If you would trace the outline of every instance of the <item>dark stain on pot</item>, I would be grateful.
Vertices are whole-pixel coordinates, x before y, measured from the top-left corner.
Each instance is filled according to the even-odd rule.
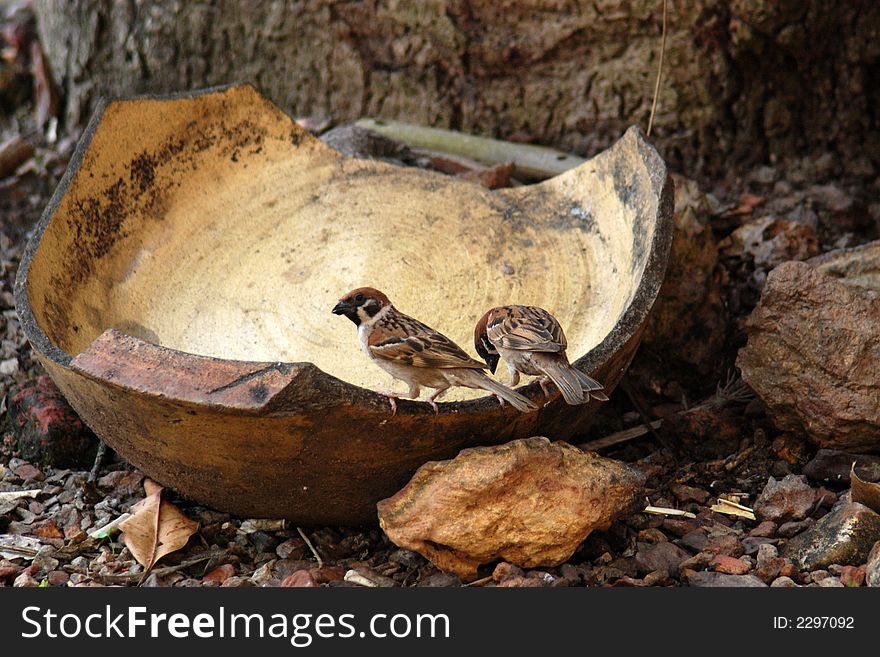
[[[265,384],[260,383],[250,388],[250,393],[252,397],[256,402],[261,403],[265,402],[268,397],[268,389]]]

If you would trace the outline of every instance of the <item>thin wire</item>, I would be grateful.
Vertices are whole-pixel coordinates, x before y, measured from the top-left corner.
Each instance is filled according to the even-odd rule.
[[[667,30],[667,0],[663,0],[662,23],[661,50],[656,79],[653,99],[647,132],[647,136],[650,136],[652,130],[661,81],[664,55],[666,42]]]

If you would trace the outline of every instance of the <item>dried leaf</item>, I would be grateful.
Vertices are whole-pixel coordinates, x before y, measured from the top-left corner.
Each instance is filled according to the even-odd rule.
[[[853,502],[857,502],[863,504],[879,514],[880,512],[880,484],[862,481],[855,472],[855,462],[853,462],[850,473],[851,485],[851,497]]]
[[[757,520],[753,509],[723,498],[719,498],[717,503],[710,508],[711,511],[718,513],[740,517],[752,520]]]
[[[41,489],[31,489],[33,490],[11,491],[0,492],[0,501],[8,501],[17,500],[23,498],[36,498],[37,495],[42,492]]]
[[[119,524],[119,528],[124,532],[124,541],[134,557],[149,572],[153,565],[164,556],[183,547],[198,528],[198,523],[188,518],[170,502],[161,499],[162,486],[146,478],[144,485],[147,497],[132,507],[132,516]]]
[[[659,507],[648,505],[643,510],[644,513],[688,518],[696,518],[696,515],[690,512],[672,508],[663,507]]]
[[[4,534],[0,536],[0,558],[7,559],[13,559],[17,558],[32,559],[43,544],[35,538],[20,535]]]

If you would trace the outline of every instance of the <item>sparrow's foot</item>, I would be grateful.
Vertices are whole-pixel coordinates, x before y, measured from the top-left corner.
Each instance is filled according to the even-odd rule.
[[[495,394],[495,396],[498,400],[501,407],[502,405],[502,408],[505,404],[505,401],[501,395]]]
[[[433,409],[435,413],[435,415],[439,414],[439,408],[435,400],[445,393],[448,388],[440,388],[430,395],[427,400]]]
[[[396,415],[397,409],[397,405],[396,401],[399,397],[398,394],[392,391],[377,391],[377,393],[387,397],[392,410],[392,415]]]
[[[548,387],[550,382],[549,378],[545,376],[539,377],[539,383],[544,394],[545,398],[548,398],[552,395]]]

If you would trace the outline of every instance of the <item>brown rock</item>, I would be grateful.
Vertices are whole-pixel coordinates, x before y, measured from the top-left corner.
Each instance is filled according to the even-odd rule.
[[[878,541],[872,547],[866,561],[866,584],[870,587],[880,587],[880,541]]]
[[[799,585],[788,576],[780,576],[774,580],[770,585],[771,588],[797,588]]]
[[[755,502],[754,509],[758,518],[779,523],[795,520],[803,520],[813,509],[816,502],[816,493],[809,485],[805,476],[801,475],[786,475],[780,482],[771,477],[760,495]]]
[[[58,467],[89,467],[94,460],[97,449],[98,440],[84,424],[49,377],[42,375],[35,379],[23,382],[9,393],[9,413],[10,425],[16,437],[16,444],[23,458],[36,462],[52,464]]]
[[[790,538],[798,534],[812,526],[816,521],[812,518],[807,518],[801,521],[783,523],[777,531],[777,535],[784,538]]]
[[[880,280],[867,274],[880,259],[880,242],[873,242],[862,247],[821,257],[809,262],[785,262],[769,273],[760,302],[747,322],[748,344],[740,351],[737,361],[744,379],[763,401],[774,424],[781,430],[805,434],[820,447],[851,450],[880,448],[880,343],[876,338],[876,328],[880,323]]]
[[[299,570],[284,578],[281,583],[282,587],[315,588],[317,588],[319,585],[310,571],[304,570]]]
[[[31,481],[42,481],[44,478],[44,474],[36,467],[29,463],[25,463],[15,468],[13,472],[16,476],[22,479],[26,482]]]
[[[815,230],[810,226],[785,219],[769,216],[749,221],[735,230],[719,244],[719,249],[728,257],[750,257],[756,266],[769,269],[789,260],[804,260],[819,254],[819,241]]]
[[[849,565],[845,566],[841,569],[840,578],[841,583],[847,587],[859,587],[865,584],[866,574],[866,568],[864,564],[858,567]]]
[[[63,571],[57,570],[52,570],[47,575],[47,579],[50,586],[66,586],[69,580],[69,574]]]
[[[712,554],[722,554],[734,557],[738,557],[743,555],[744,551],[742,543],[733,535],[729,534],[726,534],[710,539],[703,551]]]
[[[863,481],[872,482],[880,481],[880,456],[864,454],[854,454],[838,450],[820,449],[810,461],[803,467],[803,473],[812,480],[846,485],[850,480],[850,469],[853,463],[856,462],[856,473]]]
[[[660,542],[652,545],[640,544],[635,558],[640,574],[646,574],[658,570],[664,570],[674,577],[678,576],[680,564],[691,556],[687,551],[669,542]]]
[[[515,441],[499,446],[463,450],[454,460],[427,463],[419,469],[404,489],[377,505],[381,527],[395,544],[422,554],[438,566],[466,578],[476,578],[478,565],[501,558],[520,567],[552,566],[566,561],[592,530],[608,528],[613,520],[626,515],[639,506],[644,477],[640,472],[624,464],[588,453],[561,442],[552,443],[543,436]]]
[[[330,566],[326,565],[318,568],[314,568],[309,571],[312,575],[318,584],[324,583],[328,583],[332,581],[343,581],[346,570],[343,566]]]
[[[687,578],[687,585],[694,587],[766,587],[767,585],[754,575],[732,575],[709,571],[691,572]]]
[[[692,501],[700,504],[704,504],[708,501],[710,496],[707,491],[698,488],[676,483],[670,484],[670,490],[677,499],[681,502],[688,502]]]
[[[776,523],[768,520],[762,522],[751,530],[749,532],[749,536],[756,537],[772,537],[776,535],[777,527]]]
[[[216,582],[217,584],[221,584],[231,577],[235,575],[235,567],[231,564],[223,564],[213,569],[203,577],[203,581]]]
[[[792,560],[796,566],[804,570],[814,570],[827,567],[832,564],[851,565],[859,565],[867,561],[873,546],[880,538],[880,516],[863,505],[856,503],[849,503],[837,507],[818,521],[813,527],[791,539],[784,548],[783,554]]]
[[[307,549],[305,542],[300,538],[291,538],[278,545],[275,550],[280,559],[290,559],[297,560],[301,559],[305,556]]]
[[[717,572],[732,575],[743,575],[749,572],[750,566],[739,559],[725,555],[719,555],[714,557],[710,563],[710,567],[714,567],[714,571]]]

